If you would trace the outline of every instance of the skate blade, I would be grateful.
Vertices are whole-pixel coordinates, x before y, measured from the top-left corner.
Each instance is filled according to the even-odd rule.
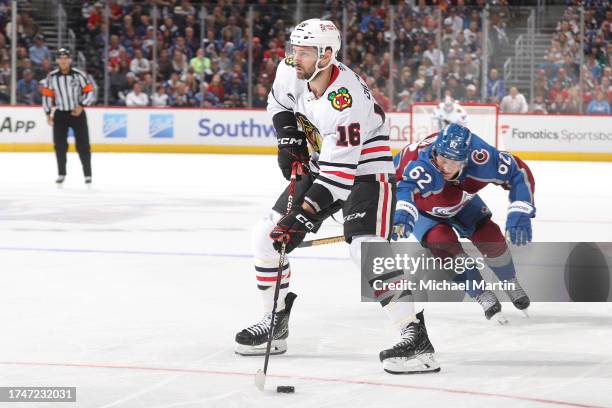
[[[529,319],[530,317],[530,316],[527,311],[527,309],[522,310],[520,311],[524,314],[524,318],[525,318]]]
[[[424,353],[411,358],[391,358],[383,360],[383,369],[388,373],[397,375],[400,374],[415,374],[439,372],[441,369],[439,363],[435,361],[433,353]]]
[[[505,316],[500,312],[499,312],[489,318],[491,321],[495,321],[501,325],[506,325],[509,323]]]
[[[264,356],[266,353],[267,343],[263,343],[262,345],[254,346],[245,345],[237,344],[235,349],[235,353],[244,356]],[[287,350],[287,345],[286,340],[273,340],[271,346],[270,355],[277,355],[285,353]]]

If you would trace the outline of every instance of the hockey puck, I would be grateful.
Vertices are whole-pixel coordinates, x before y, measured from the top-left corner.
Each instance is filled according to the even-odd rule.
[[[277,386],[277,392],[280,393],[294,393],[295,391],[295,387],[293,386]]]

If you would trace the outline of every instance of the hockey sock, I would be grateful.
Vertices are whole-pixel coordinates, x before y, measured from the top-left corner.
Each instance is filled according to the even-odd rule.
[[[257,286],[262,296],[264,312],[271,312],[273,307],[275,286],[277,278],[280,256],[273,246],[273,242],[269,236],[270,232],[275,226],[281,215],[275,212],[271,212],[270,214],[260,220],[254,227],[252,233],[252,247],[254,255],[254,262]],[[289,288],[289,283],[291,272],[288,259],[285,259],[280,285],[279,296],[277,302],[277,311],[284,310],[285,306],[284,300]]]
[[[512,258],[505,239],[498,225],[489,219],[483,225],[478,228],[470,238],[474,244],[484,256],[486,263],[496,275],[500,281],[510,280],[516,277],[516,273]]]
[[[368,284],[372,288],[374,299],[379,302],[395,327],[400,330],[411,322],[416,321],[416,319],[412,294],[409,290],[402,290],[374,289],[374,282],[378,281],[377,286],[380,288],[390,283],[400,282],[404,274],[404,270],[397,270],[378,275],[373,275],[368,278]],[[350,246],[351,259],[360,270],[361,266],[361,242],[383,242],[388,244],[388,256],[393,257],[390,244],[383,238],[375,236],[359,236],[352,239]]]

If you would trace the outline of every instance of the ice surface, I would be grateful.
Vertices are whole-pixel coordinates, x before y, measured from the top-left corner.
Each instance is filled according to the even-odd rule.
[[[262,316],[250,256],[250,229],[285,185],[271,156],[94,154],[94,188],[86,190],[76,155],[69,155],[69,174],[64,190],[54,187],[55,167],[53,154],[0,154],[0,327],[0,386],[77,386],[77,404],[35,404],[31,406],[68,407],[381,407],[385,406],[458,407],[612,406],[611,305],[605,304],[533,303],[528,320],[505,303],[509,325],[503,328],[485,320],[476,304],[424,304],[428,329],[442,367],[441,373],[416,376],[393,376],[382,372],[377,353],[398,341],[378,305],[360,303],[358,272],[352,266],[345,243],[300,250],[292,257],[292,290],[297,292],[287,354],[271,357],[267,393],[259,392],[252,381],[263,360],[233,355],[234,333]],[[612,193],[609,189],[612,163],[530,162],[536,178],[537,217],[532,224],[536,241],[612,241]],[[481,194],[503,226],[508,192],[489,186]],[[331,220],[318,236],[339,235],[341,227]],[[295,385],[294,395],[274,394],[275,385]]]

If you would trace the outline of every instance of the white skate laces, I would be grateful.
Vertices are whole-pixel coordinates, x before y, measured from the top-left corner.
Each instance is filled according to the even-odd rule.
[[[248,331],[248,332],[256,336],[264,334],[269,332],[270,327],[272,314],[267,312],[261,320],[261,321],[245,329]],[[275,317],[275,322],[276,324],[277,315]]]
[[[418,323],[413,322],[406,326],[401,330],[400,336],[402,340],[397,344],[396,344],[395,348],[399,348],[407,346],[413,344],[415,340],[416,334],[416,326]]]

